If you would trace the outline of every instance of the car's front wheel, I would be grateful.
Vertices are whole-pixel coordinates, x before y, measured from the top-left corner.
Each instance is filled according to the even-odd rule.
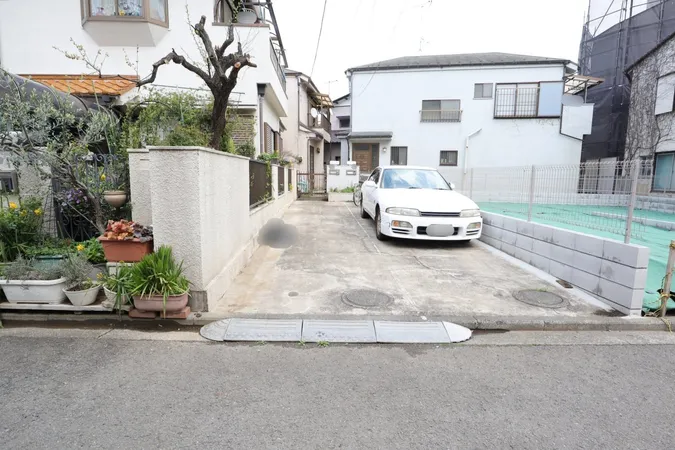
[[[381,225],[381,217],[379,209],[379,207],[376,211],[375,219],[376,235],[377,239],[381,241],[385,241],[388,240],[388,236],[383,234],[382,232]]]

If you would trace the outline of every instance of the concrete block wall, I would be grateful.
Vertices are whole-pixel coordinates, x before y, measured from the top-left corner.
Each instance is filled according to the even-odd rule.
[[[620,242],[491,213],[483,213],[484,226],[480,240],[508,254],[588,292],[617,310],[628,315],[639,315],[641,311],[649,258],[649,248]]]

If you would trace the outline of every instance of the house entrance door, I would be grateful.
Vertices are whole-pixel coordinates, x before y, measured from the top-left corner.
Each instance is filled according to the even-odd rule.
[[[353,159],[360,168],[361,173],[369,173],[379,164],[379,144],[375,143],[353,143],[352,146]]]

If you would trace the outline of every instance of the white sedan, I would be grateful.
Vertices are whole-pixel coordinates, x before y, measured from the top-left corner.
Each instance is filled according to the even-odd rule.
[[[387,166],[376,168],[362,186],[361,217],[365,219],[369,216],[375,219],[377,239],[382,240],[392,237],[412,239],[466,241],[480,237],[482,228],[482,220],[478,206],[470,199],[454,191],[454,185],[448,184],[441,174],[434,168],[406,166]]]

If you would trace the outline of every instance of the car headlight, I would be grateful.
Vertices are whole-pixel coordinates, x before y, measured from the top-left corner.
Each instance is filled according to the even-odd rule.
[[[473,217],[480,216],[480,210],[478,209],[465,209],[467,210],[462,210],[460,214],[460,217]]]
[[[420,216],[420,214],[419,210],[415,209],[407,208],[391,207],[386,209],[386,213],[390,214],[406,216]]]

